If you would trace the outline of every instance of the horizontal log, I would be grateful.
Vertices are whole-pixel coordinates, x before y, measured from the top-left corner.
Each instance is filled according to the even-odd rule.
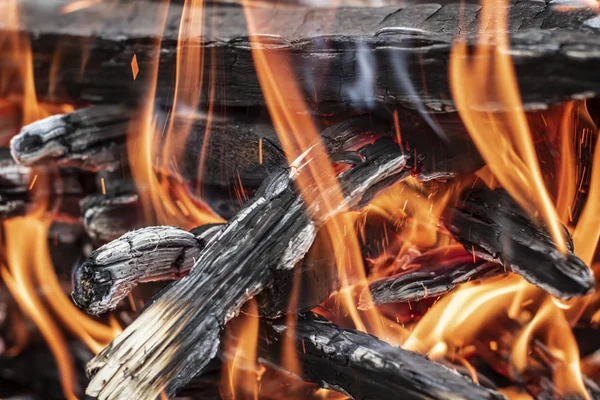
[[[587,295],[594,290],[594,280],[591,270],[573,252],[573,244],[568,231],[564,228],[565,235],[569,248],[567,254],[561,254],[542,221],[532,218],[502,189],[491,190],[483,187],[478,187],[464,192],[458,205],[446,209],[442,216],[442,224],[465,249],[480,258],[501,263],[509,270],[522,276],[529,282],[562,299]]]
[[[142,134],[137,129],[136,113],[124,105],[105,105],[81,108],[71,113],[49,117],[26,126],[11,140],[11,151],[15,159],[26,166],[40,166],[61,165],[96,171],[112,171],[116,178],[106,179],[107,183],[127,181],[127,176],[122,177],[120,169],[129,163],[125,142],[129,133],[134,140]],[[204,161],[202,180],[204,186],[227,187],[241,182],[245,189],[256,189],[270,172],[277,169],[285,160],[278,137],[270,121],[265,118],[247,115],[229,110],[228,115],[216,116],[209,120],[206,115],[197,115],[192,119],[189,135],[184,139],[182,134],[178,135],[186,142],[184,153],[180,158],[177,171],[156,171],[162,174],[177,174],[190,184],[196,184],[200,161]],[[396,113],[401,124],[403,148],[408,152],[416,152],[420,155],[414,159],[412,167],[420,179],[448,178],[458,174],[474,172],[484,164],[457,114],[438,119],[442,136],[428,125],[426,120],[417,113],[406,109],[397,109]],[[332,153],[353,137],[369,134],[396,137],[393,119],[390,115],[371,113],[360,116],[348,117],[339,121],[321,120],[315,121],[321,132],[322,141]],[[176,133],[189,120],[183,116],[167,117],[161,113],[160,126],[168,126],[172,121]],[[159,160],[175,156],[159,152],[156,156]],[[157,140],[157,150],[165,147]],[[113,191],[121,193],[128,190],[121,189]],[[134,162],[137,154],[132,154]]]
[[[502,266],[498,263],[477,259],[460,247],[452,246],[445,248],[435,249],[415,258],[399,273],[373,281],[361,294],[359,304],[359,309],[368,309],[376,305],[400,302],[409,302],[416,301],[426,298],[439,296],[452,290],[458,285],[465,282],[499,275],[505,272]]]
[[[457,37],[462,37],[473,43],[481,16],[479,4],[419,4],[402,7],[315,9],[303,7],[268,7],[255,9],[257,31],[274,57],[287,57],[308,103],[308,109],[323,112],[369,107],[376,103],[401,104],[441,111],[454,109],[448,81],[448,60],[452,45]],[[149,78],[153,58],[157,53],[151,42],[162,36],[157,21],[161,2],[142,1],[131,7],[127,4],[96,4],[76,12],[61,13],[68,0],[52,0],[41,7],[36,0],[19,1],[21,16],[20,29],[31,36],[34,54],[36,87],[41,98],[95,103],[133,101],[146,96],[147,87],[141,83]],[[511,52],[525,109],[536,109],[568,99],[592,97],[600,93],[600,74],[596,68],[599,58],[600,21],[593,9],[578,7],[565,8],[560,0],[546,2],[523,0],[510,5],[508,11]],[[204,36],[189,42],[189,46],[201,45],[205,48],[204,77],[210,76],[213,68],[215,104],[235,106],[253,106],[265,103],[254,69],[243,10],[237,6],[213,3],[206,6]],[[181,4],[171,4],[163,35],[157,94],[163,103],[169,104],[172,91]],[[61,64],[51,86],[48,72],[56,54]],[[136,55],[140,72],[135,81],[132,77],[131,60]],[[496,110],[499,104],[477,104]],[[205,84],[203,99],[208,98],[209,88]],[[0,23],[0,31],[9,28]]]
[[[226,226],[222,233],[208,244],[187,277],[172,284],[118,337],[87,366],[92,379],[86,393],[100,399],[110,398],[155,397],[164,389],[169,396],[173,394],[199,372],[214,355],[218,347],[220,331],[225,323],[239,312],[240,307],[269,284],[275,271],[292,269],[305,255],[313,242],[317,228],[333,215],[325,214],[317,218],[315,211],[324,206],[316,202],[305,207],[303,197],[298,195],[293,188],[298,166],[292,168],[292,174],[285,169],[269,178],[256,195]],[[379,191],[405,176],[404,169],[407,159],[388,140],[380,140],[373,144],[364,146],[357,156],[364,160],[340,174],[338,179],[345,197],[333,213],[362,205],[363,200],[370,198],[373,190]],[[303,189],[302,194],[314,189],[309,187]],[[296,165],[302,165],[303,155]],[[129,371],[124,375],[119,371]]]

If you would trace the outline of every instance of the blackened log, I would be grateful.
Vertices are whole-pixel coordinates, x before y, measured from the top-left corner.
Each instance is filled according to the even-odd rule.
[[[125,194],[118,196],[110,196],[102,195],[88,196],[81,201],[81,206],[83,213],[83,225],[90,238],[96,242],[108,242],[121,236],[133,229],[140,228],[143,222],[143,216],[141,210],[141,206],[138,194]]]
[[[473,43],[480,16],[480,6],[475,4],[420,4],[398,7],[321,9],[270,7],[255,11],[258,31],[276,58],[285,53],[305,95],[309,110],[338,111],[353,107],[368,107],[375,103],[416,105],[421,102],[430,109],[441,111],[454,108],[448,82],[448,61],[452,44],[459,35]],[[19,2],[21,14],[20,30],[30,34],[32,41],[35,79],[40,98],[98,103],[113,103],[144,98],[147,88],[142,84],[150,75],[152,60],[156,52],[151,43],[161,34],[156,22],[160,2],[142,1],[132,7],[128,4],[97,4],[72,13],[61,13],[66,0],[41,5],[35,0]],[[600,75],[597,70],[600,21],[592,8],[575,7],[566,9],[560,1],[520,1],[508,7],[511,53],[525,109],[535,109],[568,99],[591,97],[600,93]],[[205,48],[204,77],[210,76],[213,66],[215,71],[215,104],[240,106],[265,104],[255,72],[243,10],[237,6],[212,4],[205,8],[205,37],[198,39]],[[162,44],[157,96],[170,103],[182,4],[173,4],[167,17]],[[60,68],[51,86],[47,72],[60,49]],[[131,60],[136,54],[140,71],[136,81],[132,78]],[[89,53],[87,58],[82,56],[81,46]],[[204,100],[210,89],[204,87]],[[491,108],[497,108],[499,104],[487,104]]]
[[[206,115],[186,116],[193,119],[189,134],[186,139],[180,129],[188,120],[183,116],[179,117],[160,113],[159,126],[168,126],[172,121],[174,132],[180,132],[181,140],[187,140],[178,171],[159,171],[163,174],[177,173],[192,184],[200,177],[204,186],[225,187],[241,183],[245,189],[256,189],[271,171],[275,170],[285,161],[278,137],[270,121],[262,116],[247,116],[239,110],[229,110],[226,115],[214,115],[210,121]],[[125,144],[128,130],[137,136],[135,114],[124,105],[106,105],[82,108],[71,113],[47,118],[26,126],[11,142],[11,150],[15,159],[26,165],[70,165],[85,169],[100,170],[99,175],[114,169],[113,175],[119,175],[119,168],[125,168],[129,161]],[[436,128],[432,128],[424,118],[412,110],[396,109],[402,132],[402,146],[407,153],[417,153],[410,166],[420,180],[449,178],[459,174],[474,172],[484,164],[457,114],[451,114],[438,118]],[[318,126],[327,126],[321,132],[321,139],[330,152],[334,153],[354,138],[369,135],[395,137],[396,131],[391,116],[378,113],[371,113],[335,121],[317,120]],[[202,150],[206,143],[202,176],[198,177]],[[118,176],[109,182],[128,182],[126,177]],[[158,153],[156,157],[172,157],[175,155]],[[164,148],[158,142],[157,149]]]
[[[165,226],[149,227],[130,232],[92,252],[86,261],[75,269],[73,298],[74,302],[89,313],[97,315],[115,308],[120,300],[126,297],[137,283],[180,278],[187,275],[210,239],[222,229],[222,225],[206,225],[188,232],[180,228]]]
[[[11,157],[9,149],[5,148],[0,148],[0,217],[5,218],[13,216],[23,215],[27,212],[29,196],[29,189],[33,175],[30,168],[17,164]]]
[[[238,313],[241,306],[267,286],[272,278],[274,271],[293,268],[305,255],[313,242],[317,228],[338,212],[362,205],[364,199],[372,196],[371,190],[382,190],[381,183],[385,182],[390,185],[407,175],[404,170],[406,159],[392,141],[380,140],[373,144],[362,147],[359,152],[364,161],[340,173],[338,180],[344,196],[343,201],[332,211],[317,217],[316,211],[324,205],[317,202],[305,206],[303,196],[298,195],[293,187],[299,169],[312,154],[302,155],[289,171],[285,169],[273,175],[264,183],[255,197],[230,221],[219,235],[207,245],[188,276],[172,284],[118,337],[89,363],[88,370],[92,378],[86,394],[100,399],[115,398],[154,398],[163,390],[169,395],[173,395],[204,367],[218,349],[220,331],[226,322]],[[315,190],[315,187],[306,187],[302,192]]]
[[[564,231],[568,246],[568,253],[561,254],[542,221],[532,218],[502,189],[491,190],[483,187],[478,187],[464,192],[457,207],[448,207],[443,213],[442,224],[465,249],[483,259],[501,263],[509,270],[522,276],[529,282],[562,299],[589,294],[594,290],[594,279],[590,270],[573,252],[573,244],[566,227]]]
[[[259,362],[282,369],[283,344],[286,339],[291,339],[302,371],[286,371],[291,374],[302,373],[301,378],[325,388],[335,390],[356,399],[366,399],[379,400],[395,398],[401,393],[403,399],[505,399],[498,393],[475,383],[470,379],[445,366],[428,359],[423,355],[393,346],[371,335],[351,329],[344,329],[311,313],[299,315],[293,332],[286,325],[286,320],[282,319],[272,322],[262,321],[258,344],[258,352]]]
[[[463,249],[453,246],[446,248],[435,249],[413,259],[403,271],[391,276],[378,279],[370,283],[368,287],[364,289],[359,302],[359,309],[368,309],[376,305],[392,303],[417,301],[426,298],[439,296],[452,290],[458,285],[465,282],[499,275],[505,272],[502,266],[498,263],[477,259]]]
[[[70,113],[52,116],[35,122],[23,127],[20,133],[11,139],[11,151],[15,160],[22,164],[29,166],[43,165],[76,166],[80,168],[92,170],[105,169],[113,170],[119,168],[121,161],[126,154],[125,141],[127,132],[131,117],[131,113],[126,107],[109,105],[83,108]]]

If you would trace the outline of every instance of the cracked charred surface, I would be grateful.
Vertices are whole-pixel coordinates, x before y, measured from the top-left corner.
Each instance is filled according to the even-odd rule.
[[[22,128],[21,132],[11,139],[11,151],[15,160],[24,165],[29,166],[46,165],[73,166],[94,171],[101,169],[113,170],[120,167],[120,163],[126,151],[125,138],[131,115],[130,111],[122,106],[115,106],[110,105],[84,108],[70,113],[52,116],[32,123]]]
[[[376,280],[370,283],[368,287],[364,289],[360,297],[359,308],[368,309],[376,305],[401,302],[411,302],[444,294],[452,290],[458,285],[465,282],[503,274],[504,270],[500,264],[475,258],[459,246],[450,246],[429,251],[415,258],[400,272],[394,275]]]
[[[362,206],[364,201],[373,195],[372,191],[378,191],[406,176],[404,169],[406,160],[391,140],[380,139],[376,143],[362,147],[359,151],[362,161],[339,174],[338,179],[344,198],[332,214],[325,214],[316,219],[316,211],[323,205],[318,202],[305,206],[303,197],[298,195],[293,187],[297,171],[284,169],[270,176],[252,200],[228,222],[223,231],[207,245],[188,276],[174,283],[149,305],[141,315],[118,337],[89,363],[88,370],[92,378],[86,394],[100,399],[119,398],[154,398],[164,389],[168,395],[172,395],[200,371],[218,350],[220,332],[225,323],[239,312],[241,306],[269,284],[275,271],[292,269],[305,255],[312,244],[318,227],[335,214],[351,208]],[[308,187],[301,192],[314,191],[317,187]]]
[[[221,230],[221,225],[206,225],[189,233],[181,228],[165,226],[148,227],[129,232],[117,239],[93,251],[87,259],[76,269],[72,297],[75,303],[89,313],[97,315],[115,308],[120,300],[126,297],[137,283],[181,278],[188,274],[209,239]]]
[[[509,270],[520,275],[528,281],[556,297],[567,299],[576,296],[585,296],[594,290],[594,278],[589,268],[573,252],[573,244],[567,229],[564,229],[569,248],[567,254],[561,254],[554,243],[542,221],[532,218],[516,203],[504,189],[491,190],[483,186],[463,192],[461,200],[457,206],[447,208],[443,215],[442,224],[467,251],[473,252],[480,258],[501,263]]]
[[[290,336],[294,340],[296,352],[302,368],[302,379],[315,383],[322,387],[339,391],[355,399],[370,399],[377,400],[397,398],[400,392],[405,399],[490,399],[500,400],[505,398],[495,391],[476,384],[470,379],[442,365],[428,359],[423,355],[393,346],[371,335],[351,329],[345,329],[312,314],[300,314],[294,332],[290,332],[284,320],[264,324],[264,333],[259,336],[259,356],[276,366],[281,362],[281,354],[272,350],[283,342],[286,336]]]
[[[480,6],[473,4],[419,4],[400,7],[316,9],[301,7],[276,7],[253,10],[258,32],[275,56],[288,57],[310,109],[324,113],[368,106],[374,103],[414,105],[421,102],[433,111],[453,110],[447,76],[447,65],[452,44],[459,35],[474,43],[480,16]],[[22,17],[21,29],[29,33],[32,39],[35,79],[40,98],[49,97],[48,69],[59,42],[64,56],[61,60],[61,72],[54,84],[65,92],[52,93],[52,98],[60,100],[60,95],[71,100],[98,103],[134,102],[145,95],[146,87],[138,83],[149,78],[156,50],[152,42],[163,34],[157,94],[162,103],[170,101],[182,4],[171,4],[163,33],[156,23],[160,2],[144,1],[137,7],[101,3],[74,13],[60,13],[67,0],[48,1],[41,5],[37,0],[21,0],[19,4]],[[561,0],[543,1],[523,0],[510,5],[508,11],[511,54],[525,109],[534,110],[568,99],[592,97],[600,94],[600,74],[596,67],[600,58],[600,20],[593,9],[578,7],[565,8]],[[205,8],[206,34],[198,43],[205,47],[204,76],[209,76],[212,67],[220,73],[215,77],[214,104],[237,106],[265,105],[253,64],[243,8],[214,2]],[[357,101],[355,94],[360,77],[370,74],[372,83]],[[81,76],[81,43],[86,43],[89,59]],[[131,79],[131,59],[136,54],[140,72],[136,81]],[[209,85],[205,85],[203,99],[209,99]],[[495,109],[498,104],[479,104]],[[61,40],[66,36],[73,40]]]

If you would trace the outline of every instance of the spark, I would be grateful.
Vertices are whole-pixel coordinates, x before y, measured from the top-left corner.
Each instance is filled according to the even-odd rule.
[[[137,60],[136,54],[134,54],[131,63],[131,67],[134,81],[137,77],[139,72],[139,68]]]
[[[36,174],[33,179],[29,187],[29,190],[32,190],[37,180],[38,176],[37,174]]]
[[[103,177],[101,179],[101,186],[102,194],[105,195],[106,195],[106,192],[105,181]]]

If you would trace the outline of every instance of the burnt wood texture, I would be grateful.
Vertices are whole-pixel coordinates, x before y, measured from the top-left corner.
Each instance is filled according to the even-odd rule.
[[[317,187],[304,188],[299,196],[293,188],[300,166],[305,161],[303,156],[292,167],[271,175],[251,201],[229,221],[220,234],[207,244],[188,276],[172,284],[116,339],[88,364],[88,372],[93,376],[86,394],[100,399],[141,397],[154,398],[164,389],[168,395],[173,395],[205,366],[218,349],[220,331],[226,322],[238,313],[242,305],[270,284],[275,271],[291,270],[305,255],[314,241],[317,228],[334,215],[348,208],[359,207],[376,192],[405,177],[406,158],[390,140],[381,139],[373,144],[363,146],[353,158],[361,161],[339,174],[338,179],[345,198],[330,212],[318,216],[317,212],[324,204],[304,204],[304,197]]]
[[[452,44],[459,36],[474,44],[480,15],[480,6],[473,4],[420,4],[403,7],[312,9],[301,7],[281,7],[259,8],[254,11],[258,33],[271,55],[280,61],[287,58],[304,93],[309,110],[325,112],[372,107],[376,103],[399,104],[439,111],[453,110],[448,81],[448,60]],[[116,3],[99,3],[73,13],[60,13],[67,0],[47,1],[25,0],[19,2],[21,17],[20,30],[30,35],[34,54],[36,87],[44,99],[98,103],[135,102],[145,95],[152,62],[157,50],[152,43],[162,37],[157,95],[160,103],[170,104],[175,64],[176,48],[182,4],[171,4],[163,33],[157,22],[161,2],[143,1]],[[600,19],[592,9],[579,7],[565,8],[562,1],[524,1],[513,2],[508,9],[511,53],[525,109],[536,109],[567,99],[597,96],[600,91],[600,73],[597,67],[600,56]],[[205,51],[204,76],[214,78],[214,104],[234,106],[264,105],[264,101],[254,68],[243,9],[234,5],[208,3],[205,11],[204,36],[189,39],[190,46],[202,46]],[[50,64],[57,56],[60,62],[60,72],[51,78],[48,73]],[[136,54],[140,72],[136,80],[132,79],[131,60]],[[205,84],[203,98],[206,105],[209,84]],[[497,108],[496,104],[479,104],[479,107]]]

